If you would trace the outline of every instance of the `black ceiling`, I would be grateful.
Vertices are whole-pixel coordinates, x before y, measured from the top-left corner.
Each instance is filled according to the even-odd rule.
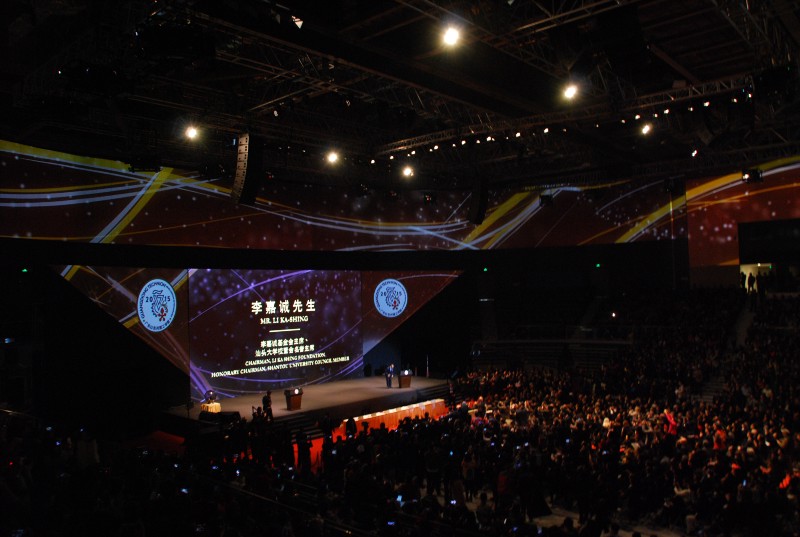
[[[230,175],[237,155],[232,140],[243,131],[255,135],[266,158],[265,168],[277,181],[432,189],[470,188],[482,180],[491,188],[583,184],[621,177],[673,177],[725,171],[800,152],[800,111],[798,107],[796,58],[800,42],[800,9],[795,1],[745,2],[734,0],[437,1],[419,0],[282,1],[254,0],[4,0],[2,7],[2,113],[0,135],[12,141],[146,165],[161,164]],[[451,23],[461,28],[462,44],[450,50],[440,43],[444,26]],[[581,97],[569,104],[558,96],[568,79],[581,82]],[[180,134],[189,121],[202,126],[202,139],[189,144]],[[337,148],[345,160],[334,170],[322,157],[329,148]],[[416,175],[405,181],[397,177],[400,164],[413,163]],[[654,131],[645,138],[638,131],[646,120],[653,123]]]

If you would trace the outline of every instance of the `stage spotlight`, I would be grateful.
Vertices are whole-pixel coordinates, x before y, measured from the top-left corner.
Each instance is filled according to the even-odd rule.
[[[326,158],[329,163],[333,164],[337,162],[339,160],[339,156],[337,152],[333,151],[332,151],[328,153]]]
[[[578,88],[576,84],[571,83],[566,86],[564,90],[563,95],[566,99],[571,100],[576,97],[578,92]]]
[[[185,131],[185,135],[188,139],[193,140],[197,137],[199,133],[198,129],[195,126],[191,125],[187,127]]]
[[[303,25],[303,20],[299,18],[296,16],[292,15],[291,18],[294,23],[297,27],[299,29],[301,29]]]
[[[650,123],[646,123],[642,126],[641,130],[641,134],[646,135],[650,133],[652,129],[652,125]]]
[[[444,44],[448,46],[452,46],[456,45],[458,41],[460,36],[460,32],[457,28],[450,26],[452,27],[448,27],[444,34],[443,39]]]
[[[414,171],[412,167],[410,166],[405,166],[402,171],[403,176],[406,177],[411,177],[414,175]]]
[[[758,183],[763,182],[763,176],[761,170],[757,169],[747,169],[742,172],[742,181],[746,183]]]

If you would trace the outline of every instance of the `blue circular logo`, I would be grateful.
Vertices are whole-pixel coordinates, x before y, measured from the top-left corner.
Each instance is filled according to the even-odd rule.
[[[405,287],[397,279],[386,279],[379,283],[374,292],[374,304],[379,313],[385,317],[391,318],[396,317],[403,313],[407,305],[408,297]]]
[[[148,282],[141,290],[138,299],[138,316],[143,326],[148,330],[152,332],[159,332],[164,330],[170,325],[174,318],[177,305],[177,301],[175,293],[171,285],[167,282],[161,279],[155,279]]]

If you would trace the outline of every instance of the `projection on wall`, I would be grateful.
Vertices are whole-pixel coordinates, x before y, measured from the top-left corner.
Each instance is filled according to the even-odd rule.
[[[479,225],[470,221],[471,191],[443,190],[437,194],[435,203],[424,203],[422,189],[416,190],[411,182],[394,198],[377,189],[366,193],[342,187],[313,186],[269,180],[261,185],[255,203],[246,206],[233,203],[230,196],[231,179],[168,168],[153,172],[132,172],[126,163],[64,154],[0,140],[0,172],[3,178],[3,190],[0,194],[0,237],[43,239],[93,243],[309,251],[466,250],[566,246],[660,240],[686,236],[685,203],[682,193],[668,191],[663,180],[610,179],[588,185],[542,190],[490,189],[486,216]]]
[[[693,181],[687,184],[686,191],[690,232],[689,241],[690,262],[693,267],[716,266],[739,266],[739,250],[738,227],[740,223],[786,220],[800,218],[800,164],[793,158],[760,166],[760,177],[755,181],[744,181],[741,172],[701,181]]]

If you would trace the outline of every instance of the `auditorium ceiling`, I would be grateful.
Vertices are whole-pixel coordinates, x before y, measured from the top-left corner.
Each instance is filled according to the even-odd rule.
[[[370,188],[461,189],[474,187],[531,189],[586,184],[613,179],[662,178],[666,180],[734,170],[800,152],[797,53],[800,43],[800,9],[795,1],[746,2],[738,0],[499,0],[469,1],[411,0],[236,0],[5,0],[0,8],[2,35],[0,137],[11,141],[90,156],[119,159],[139,169],[172,166],[230,178],[236,165],[238,134],[250,133],[264,157],[264,180]],[[443,45],[442,35],[450,24],[460,31],[460,40],[453,46]],[[189,124],[198,126],[199,136],[191,142],[182,135]],[[568,82],[579,88],[571,101],[561,95]],[[331,149],[341,156],[335,166],[325,159]],[[405,165],[414,167],[412,177],[398,178]]]

